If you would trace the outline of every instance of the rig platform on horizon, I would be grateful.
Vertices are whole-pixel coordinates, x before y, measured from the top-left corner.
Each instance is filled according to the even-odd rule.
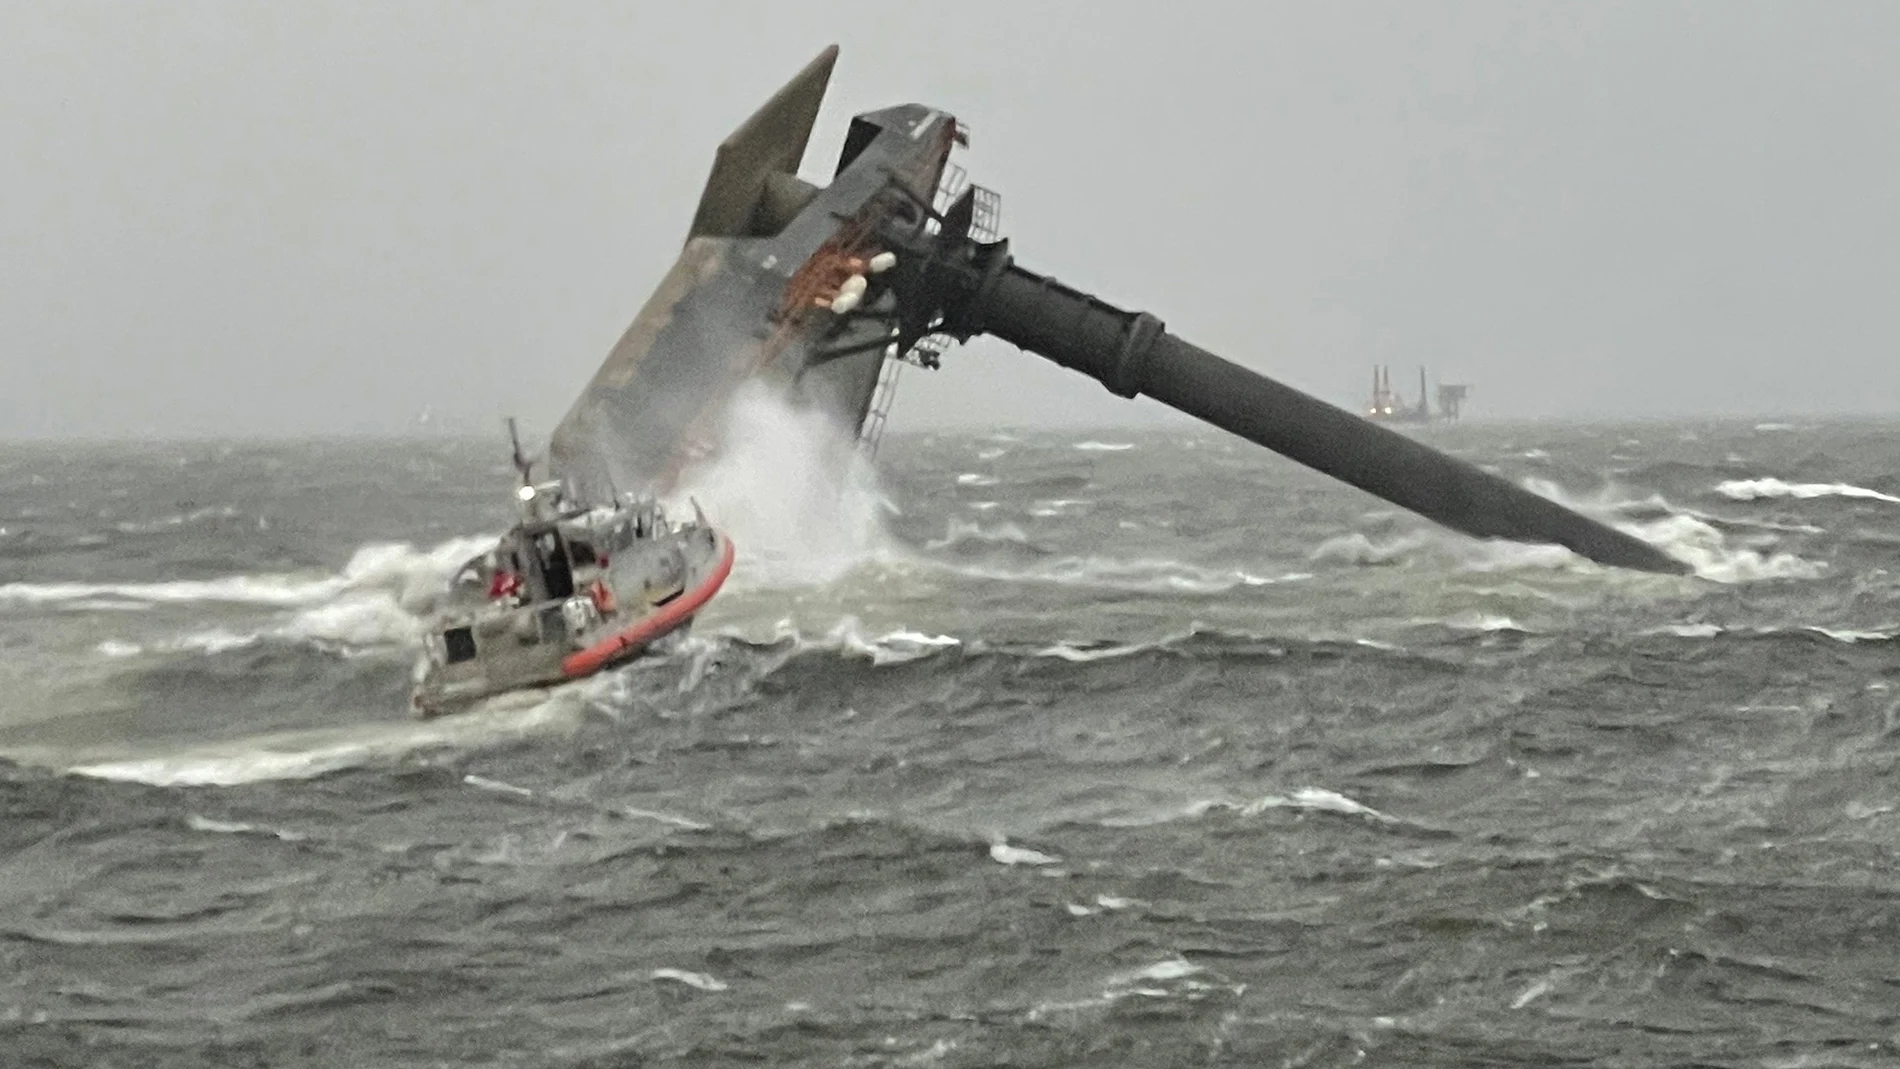
[[[1365,411],[1366,418],[1379,422],[1422,423],[1438,419],[1453,421],[1459,420],[1461,407],[1471,388],[1466,384],[1439,384],[1437,391],[1437,413],[1433,413],[1427,402],[1426,368],[1419,367],[1420,387],[1416,405],[1410,405],[1391,387],[1389,366],[1375,366],[1373,370],[1373,393]]]

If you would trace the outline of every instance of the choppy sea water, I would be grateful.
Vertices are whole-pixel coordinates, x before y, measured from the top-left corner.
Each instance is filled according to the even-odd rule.
[[[1279,1065],[1889,1065],[1900,1042],[1900,693],[1900,426],[1733,423],[1421,428],[1423,439],[1659,541],[1698,566],[1688,579],[1605,571],[1552,548],[1475,544],[1213,431],[893,435],[870,477],[837,489],[784,477],[712,480],[702,500],[739,541],[742,567],[676,654],[426,725],[405,713],[417,618],[435,583],[507,521],[507,457],[494,441],[0,446],[0,1062],[10,1066]]]

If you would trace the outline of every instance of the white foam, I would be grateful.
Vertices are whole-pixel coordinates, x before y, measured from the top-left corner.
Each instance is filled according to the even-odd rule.
[[[333,602],[301,611],[274,633],[281,637],[324,645],[335,645],[347,647],[413,646],[418,644],[426,619],[405,611],[394,598],[383,592],[365,592],[348,595]]]
[[[1358,531],[1328,538],[1308,554],[1312,561],[1368,566],[1394,565],[1426,552],[1451,560],[1459,570],[1482,573],[1525,570],[1557,570],[1589,568],[1591,563],[1562,546],[1501,540],[1479,540],[1436,529],[1422,529],[1377,541]]]
[[[1900,498],[1868,488],[1842,483],[1790,483],[1777,478],[1766,477],[1754,479],[1724,481],[1716,487],[1718,492],[1733,500],[1754,500],[1780,498],[1791,498],[1803,500],[1828,497],[1872,500],[1900,504]]]
[[[1030,542],[1029,536],[1019,525],[1007,522],[995,525],[981,525],[952,516],[947,522],[945,535],[926,544],[926,549],[939,550],[961,545],[989,543],[1028,546]]]
[[[250,834],[265,835],[289,842],[305,841],[309,836],[297,832],[266,828],[243,822],[225,822],[192,814],[187,817],[186,825],[192,830],[218,834]]]
[[[1758,550],[1730,548],[1720,530],[1691,516],[1674,515],[1646,523],[1619,526],[1666,550],[1669,554],[1691,565],[1697,577],[1723,583],[1734,583],[1776,579],[1814,579],[1826,574],[1826,565],[1787,552],[1767,553]]]
[[[649,820],[691,830],[708,830],[711,825],[675,815],[649,810],[631,807],[622,807],[614,811],[625,817]]]
[[[1888,629],[1881,630],[1873,629],[1830,628],[1818,626],[1813,626],[1805,629],[1844,644],[1853,644],[1861,642],[1882,642],[1891,640],[1900,635],[1900,630]]]
[[[1675,511],[1651,521],[1630,522],[1617,517],[1616,510],[1634,505],[1650,506],[1651,498],[1638,502],[1614,496],[1614,490],[1607,490],[1594,501],[1578,501],[1550,483],[1527,479],[1525,488],[1660,548],[1673,557],[1689,565],[1698,577],[1716,582],[1734,583],[1776,579],[1813,579],[1825,574],[1826,564],[1805,559],[1791,553],[1765,553],[1755,549],[1731,548],[1721,530],[1696,516]]]
[[[1686,638],[1714,638],[1732,634],[1741,635],[1772,636],[1802,632],[1818,635],[1843,644],[1874,643],[1891,641],[1900,637],[1900,626],[1885,628],[1851,628],[1814,625],[1792,625],[1782,626],[1756,625],[1731,627],[1706,622],[1700,623],[1670,625],[1644,632],[1648,634],[1669,634]]]
[[[1036,502],[1029,512],[1032,516],[1040,518],[1050,518],[1064,515],[1077,507],[1092,504],[1088,499],[1050,499]]]
[[[1509,632],[1532,633],[1530,629],[1507,616],[1472,611],[1453,616],[1442,621],[1443,625],[1459,630],[1486,632]]]
[[[878,488],[875,471],[856,444],[854,429],[841,428],[820,410],[798,411],[762,383],[751,381],[733,396],[720,452],[706,464],[685,472],[670,507],[678,508],[690,497],[703,505],[709,522],[731,536],[737,549],[733,586],[744,587],[820,584],[834,581],[861,564],[888,556],[893,546],[883,524],[885,497]]]
[[[128,603],[139,609],[209,602],[293,610],[289,618],[276,625],[242,633],[220,627],[144,644],[109,638],[96,647],[102,656],[122,658],[147,654],[220,653],[274,639],[307,643],[346,652],[383,647],[412,647],[419,644],[426,613],[445,590],[450,573],[468,559],[495,544],[491,536],[452,539],[425,550],[398,543],[375,543],[360,548],[341,572],[324,578],[280,575],[235,576],[220,580],[159,582],[148,584],[16,584],[0,589],[0,598],[75,608],[93,604],[103,589],[119,597],[145,599]]]
[[[703,991],[718,992],[728,990],[728,984],[707,974],[671,968],[660,968],[652,971],[651,978],[655,980],[669,980],[681,983]]]
[[[900,629],[877,635],[869,635],[858,617],[847,615],[833,624],[823,636],[815,640],[805,639],[790,619],[779,621],[767,641],[775,643],[789,640],[797,650],[832,651],[869,658],[875,666],[899,664],[927,657],[941,650],[961,646],[963,641],[953,636]],[[694,655],[707,656],[716,653],[716,644],[695,636],[690,641]],[[749,640],[746,635],[727,631],[727,637]]]
[[[1156,963],[1134,972],[1124,978],[1128,981],[1162,981],[1180,979],[1203,972],[1203,968],[1183,959],[1171,959]]]
[[[1309,559],[1318,562],[1333,562],[1357,565],[1382,565],[1395,562],[1426,544],[1426,536],[1415,532],[1380,544],[1358,531],[1326,539],[1309,553]]]
[[[1696,623],[1671,625],[1663,629],[1665,632],[1688,638],[1710,638],[1720,636],[1726,632],[1726,628],[1712,623]]]
[[[1271,809],[1288,809],[1331,812],[1362,817],[1380,823],[1399,823],[1398,819],[1363,804],[1347,796],[1324,788],[1304,787],[1285,795],[1270,795],[1245,803],[1236,803],[1225,800],[1212,800],[1196,802],[1187,807],[1184,815],[1197,816],[1216,810],[1234,810],[1246,816],[1255,816]]]
[[[473,774],[465,774],[462,783],[483,790],[529,798],[534,796],[534,790]]]
[[[607,676],[599,676],[547,690],[517,692],[481,703],[467,712],[429,721],[410,721],[254,737],[137,758],[93,762],[67,768],[69,773],[99,779],[140,782],[160,786],[228,786],[261,781],[306,779],[434,748],[472,746],[531,734],[573,720]]]
[[[1006,865],[1047,866],[1061,864],[1060,859],[1031,849],[1012,846],[999,838],[991,844],[989,854],[993,861]]]
[[[869,657],[876,666],[903,663],[927,657],[940,650],[960,646],[960,639],[940,634],[933,635],[907,630],[893,631],[874,638],[865,638],[861,627],[854,618],[848,618],[827,636],[827,642],[853,653]]]
[[[494,536],[451,539],[423,551],[405,543],[370,543],[358,549],[340,573],[313,576],[281,573],[243,574],[203,580],[177,580],[135,583],[12,583],[0,585],[0,600],[39,606],[106,599],[148,605],[216,603],[292,609],[316,606],[352,592],[381,591],[402,604],[422,603],[444,584],[454,568],[495,543]]]
[[[1101,646],[1082,646],[1069,642],[1061,642],[1036,650],[1034,655],[1067,661],[1073,663],[1087,663],[1124,657],[1165,645],[1165,640],[1161,643],[1138,643]]]
[[[1263,586],[1312,578],[1310,573],[1290,573],[1277,576],[1265,576],[1238,569],[1224,570],[1175,560],[1150,558],[1127,560],[1097,557],[1068,557],[1020,570],[931,562],[925,562],[966,577],[1007,582],[1042,582],[1141,593],[1219,594],[1241,587]]]
[[[1551,982],[1547,979],[1538,981],[1517,996],[1510,1004],[1512,1010],[1521,1009],[1537,998],[1547,993],[1551,987]]]
[[[126,521],[116,524],[116,529],[124,533],[135,534],[154,533],[181,527],[208,519],[226,519],[235,518],[240,514],[233,506],[203,507],[192,512],[177,514],[153,521]]]
[[[103,640],[95,649],[103,656],[118,659],[154,654],[197,653],[214,654],[247,647],[262,641],[264,636],[260,633],[243,633],[220,629],[212,629],[154,643],[141,644],[115,639]]]
[[[1107,442],[1090,440],[1077,443],[1072,447],[1078,451],[1093,452],[1119,452],[1134,449],[1133,443],[1127,443]]]
[[[110,598],[149,604],[215,602],[284,607],[306,605],[334,595],[347,586],[340,577],[311,578],[277,575],[230,576],[208,580],[183,580],[147,583],[12,583],[0,585],[0,600],[45,605],[100,598]]]

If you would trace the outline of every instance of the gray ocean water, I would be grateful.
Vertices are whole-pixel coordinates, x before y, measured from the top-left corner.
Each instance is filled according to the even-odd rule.
[[[837,486],[787,473],[784,453],[702,487],[710,512],[738,541],[741,567],[677,653],[426,725],[405,712],[419,612],[434,584],[508,520],[506,449],[497,441],[4,445],[0,460],[0,1063],[9,1066],[809,1066],[1298,1065],[1876,1066],[1900,1059],[1900,574],[1900,425],[1749,423],[1437,427],[1411,433],[1663,543],[1699,567],[1688,579],[1610,572],[1546,547],[1483,545],[1451,535],[1245,444],[1203,431],[893,434],[876,467]]]

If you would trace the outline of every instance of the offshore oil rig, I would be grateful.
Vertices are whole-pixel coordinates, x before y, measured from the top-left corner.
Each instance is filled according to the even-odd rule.
[[[1391,387],[1390,366],[1375,366],[1373,370],[1373,392],[1365,412],[1366,418],[1377,422],[1418,423],[1430,422],[1435,418],[1450,421],[1458,421],[1462,404],[1471,388],[1464,384],[1440,384],[1437,391],[1437,412],[1435,417],[1427,402],[1426,368],[1419,367],[1419,391],[1417,405],[1410,405]]]
[[[617,502],[623,489],[668,494],[686,472],[720,453],[734,399],[742,387],[763,388],[793,405],[824,413],[839,430],[874,448],[899,369],[934,368],[951,345],[988,334],[1098,381],[1122,398],[1144,395],[1474,538],[1560,544],[1597,563],[1680,575],[1690,568],[1657,547],[1437,450],[1190,344],[1149,313],[1125,310],[1021,265],[997,230],[1000,199],[968,181],[949,156],[969,139],[963,123],[940,108],[911,102],[853,117],[823,186],[798,176],[837,55],[833,45],[800,71],[720,145],[680,256],[553,433],[548,459],[567,496],[584,501]]]

